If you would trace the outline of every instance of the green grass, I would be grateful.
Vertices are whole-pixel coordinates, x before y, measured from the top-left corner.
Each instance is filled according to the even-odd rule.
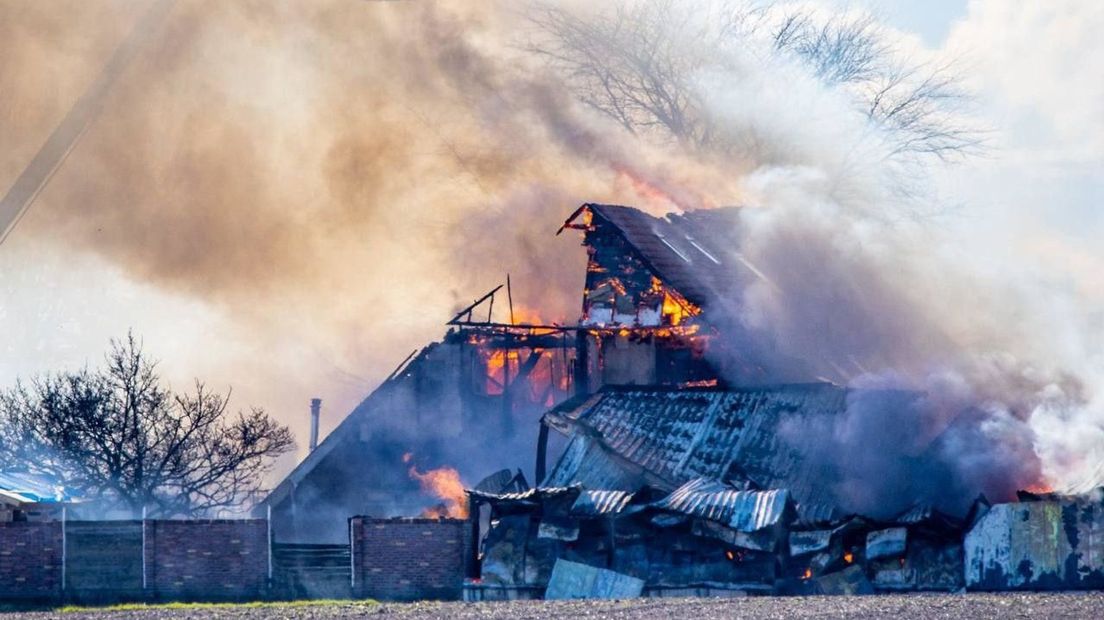
[[[240,603],[196,603],[172,602],[161,604],[129,603],[101,606],[78,606],[74,605],[66,606],[56,609],[57,613],[70,613],[94,611],[129,611],[154,610],[196,610],[215,609],[290,608],[324,606],[346,606],[367,607],[378,605],[377,601],[369,599],[356,600],[346,599],[307,599],[287,601],[256,601]]]

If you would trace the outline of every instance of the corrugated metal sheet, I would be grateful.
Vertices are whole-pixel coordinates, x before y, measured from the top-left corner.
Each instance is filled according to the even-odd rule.
[[[899,558],[905,555],[908,536],[908,530],[904,526],[868,532],[866,539],[866,560],[872,560],[886,558]]]
[[[803,524],[827,523],[841,516],[828,489],[819,483],[822,464],[804,459],[801,433],[780,436],[780,425],[801,423],[804,416],[836,415],[846,407],[847,390],[830,384],[804,384],[750,389],[721,391],[715,390],[613,389],[564,420],[582,425],[593,437],[577,443],[578,435],[549,476],[547,484],[565,485],[577,482],[588,488],[635,490],[625,483],[636,482],[624,473],[624,468],[598,452],[603,447],[668,483],[673,488],[695,478],[725,479],[739,473],[760,488],[789,489]],[[607,484],[593,484],[592,467],[601,473]]]
[[[572,515],[581,516],[598,516],[619,514],[627,507],[634,494],[630,492],[613,490],[582,490],[570,510]]]
[[[778,523],[785,517],[790,495],[786,490],[754,491],[741,491],[717,481],[699,478],[685,484],[668,496],[652,504],[653,507],[716,521],[742,532],[754,532]]]
[[[1003,590],[1008,589],[1051,589],[1104,588],[1104,504],[1097,501],[1033,502],[994,505],[974,526],[966,536],[964,545],[966,585],[973,589]]]
[[[549,600],[566,599],[623,599],[639,597],[645,584],[644,580],[605,569],[562,559],[556,560],[544,597]]]
[[[830,546],[834,530],[813,530],[809,531],[792,531],[789,535],[790,554],[796,556],[819,551],[826,549]]]
[[[489,493],[501,493],[509,487],[514,480],[516,475],[509,469],[503,469],[486,477],[475,486],[473,490]]]
[[[563,487],[575,485],[590,489],[634,491],[640,488],[643,483],[642,478],[627,471],[623,465],[617,463],[598,442],[584,435],[575,435],[569,442],[559,460],[542,484],[549,487]]]
[[[578,486],[572,486],[570,487],[544,487],[532,488],[522,492],[504,493],[489,493],[470,489],[466,491],[470,496],[479,499],[495,502],[517,502],[533,500],[534,501],[546,498],[562,496],[568,493],[578,491]]]
[[[24,472],[0,472],[0,491],[5,491],[4,496],[21,503],[43,503],[66,502],[74,501],[75,498],[71,495],[55,480],[46,476]]]
[[[932,518],[936,511],[930,504],[920,504],[914,506],[897,517],[893,521],[900,524],[907,524],[909,525],[921,523]]]

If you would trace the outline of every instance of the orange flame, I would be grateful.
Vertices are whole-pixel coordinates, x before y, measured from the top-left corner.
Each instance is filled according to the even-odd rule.
[[[542,356],[527,374],[528,398],[531,402],[552,406],[556,398],[554,388],[566,393],[570,388],[569,363],[553,351],[533,348],[526,353],[522,350],[514,349],[481,349],[480,354],[484,362],[486,371],[484,382],[484,390],[487,395],[501,395],[507,382],[507,369],[509,373],[509,383],[513,383],[517,378],[520,368],[529,361],[530,356],[537,355]]]
[[[844,553],[843,558],[845,563],[849,564],[853,563],[854,559],[853,553],[849,550]]]
[[[810,579],[813,575],[812,569],[810,568],[806,568],[801,579],[806,580]]]
[[[408,471],[410,478],[418,481],[423,492],[443,500],[443,506],[424,510],[421,516],[426,517],[445,517],[463,519],[468,517],[468,508],[463,484],[458,471],[450,467],[446,467],[420,472],[412,465]],[[404,462],[409,462],[405,457],[412,454],[408,453],[404,457]]]
[[[546,325],[550,323],[542,317],[539,311],[522,305],[519,305],[514,307],[513,317],[515,325]],[[537,335],[550,334],[556,330],[550,329],[534,329],[531,333]],[[556,322],[551,323],[556,325]]]
[[[661,281],[653,275],[650,292],[657,295],[662,293],[661,315],[664,319],[663,323],[668,326],[678,326],[688,319],[701,314],[701,309],[684,298],[676,292],[666,289]]]
[[[495,349],[497,350],[481,351],[485,358],[486,368],[486,394],[491,395],[502,394],[506,380],[506,364],[510,363],[511,376],[513,376],[518,363],[518,350],[511,350]]]

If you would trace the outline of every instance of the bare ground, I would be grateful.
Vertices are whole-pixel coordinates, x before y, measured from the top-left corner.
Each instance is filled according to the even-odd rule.
[[[856,597],[756,597],[736,599],[639,599],[620,601],[526,601],[495,603],[422,602],[405,604],[385,603],[328,603],[324,604],[154,607],[136,610],[85,609],[60,612],[36,612],[12,614],[8,618],[29,620],[60,616],[72,620],[180,620],[198,618],[229,618],[246,620],[272,618],[295,620],[362,617],[415,619],[430,618],[464,619],[480,618],[518,619],[555,617],[636,619],[651,618],[688,618],[699,620],[738,618],[761,619],[816,618],[910,618],[964,620],[979,618],[1020,618],[1029,619],[1074,618],[1104,618],[1104,592],[1083,593],[915,594]]]

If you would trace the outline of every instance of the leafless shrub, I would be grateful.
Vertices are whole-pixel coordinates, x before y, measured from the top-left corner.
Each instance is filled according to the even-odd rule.
[[[255,492],[272,459],[294,447],[290,431],[259,409],[233,414],[228,411],[229,396],[212,392],[198,381],[192,393],[174,394],[162,386],[155,366],[132,335],[121,341],[113,341],[103,369],[45,375],[0,394],[0,452],[5,466],[51,475],[83,497],[124,508],[137,515],[144,507],[153,516],[202,516],[237,504],[243,497]]]

